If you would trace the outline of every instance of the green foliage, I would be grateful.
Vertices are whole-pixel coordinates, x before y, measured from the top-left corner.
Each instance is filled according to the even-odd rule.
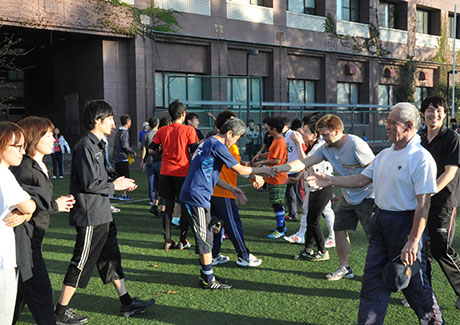
[[[22,46],[22,39],[18,38],[11,34],[0,34],[0,69],[13,70],[20,70],[16,65],[16,59],[20,56],[24,55],[26,51]],[[0,107],[4,107],[9,106],[9,102],[14,98],[7,96],[0,96]],[[0,89],[11,88],[16,87],[12,84],[3,80],[0,80]]]
[[[414,82],[415,74],[417,67],[417,63],[410,58],[408,62],[407,60],[406,63],[400,67],[400,77],[399,84],[395,88],[395,93],[397,102],[414,102],[415,87]]]

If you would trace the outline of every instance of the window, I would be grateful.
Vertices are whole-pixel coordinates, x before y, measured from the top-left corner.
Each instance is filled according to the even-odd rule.
[[[316,86],[315,81],[304,80],[296,79],[288,80],[288,95],[290,103],[315,103],[315,90]]]
[[[314,0],[289,0],[288,3],[288,10],[290,11],[303,13],[312,15],[316,14],[316,1]]]
[[[395,28],[395,5],[390,3],[385,2],[381,1],[379,7],[379,24],[381,27],[394,28]]]
[[[235,108],[242,106],[247,107],[247,80],[244,76],[240,78],[229,78],[227,81],[227,101],[237,102],[239,104],[232,106]],[[261,106],[261,102],[263,97],[263,80],[259,79],[250,79],[251,86],[250,91],[250,107],[257,107]]]
[[[338,82],[337,85],[337,104],[358,104],[359,92],[359,84],[353,83]],[[344,110],[348,108],[342,107],[344,108],[338,108]]]
[[[459,14],[457,14],[457,22],[456,26],[455,27],[455,23],[454,15],[453,14],[448,16],[448,37],[450,38],[454,38],[455,30],[455,28],[456,27],[456,31],[456,35],[455,35],[457,39],[460,37],[459,32]]]
[[[338,19],[343,20],[358,22],[359,22],[360,19],[359,14],[359,0],[338,0],[337,5]]]
[[[202,79],[193,74],[185,74],[169,73],[155,72],[155,98],[156,106],[166,108],[169,104],[169,100],[179,99],[181,101],[198,101],[202,100]],[[185,105],[188,107],[201,107],[201,105]],[[168,87],[168,78],[169,80],[169,90]]]
[[[417,9],[416,12],[416,32],[419,33],[428,34],[429,30],[429,12],[425,10]]]
[[[416,104],[417,108],[421,108],[421,105],[424,99],[426,99],[428,96],[428,88],[426,87],[416,87],[415,90],[415,106]]]
[[[387,105],[391,106],[397,103],[394,91],[394,86],[390,85],[379,85],[378,102],[379,105]]]

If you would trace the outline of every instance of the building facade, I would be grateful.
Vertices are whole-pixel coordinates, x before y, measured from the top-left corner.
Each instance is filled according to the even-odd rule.
[[[130,24],[117,7],[107,19],[107,6],[101,6],[102,1],[52,0],[25,1],[19,0],[3,0],[0,12],[2,31],[16,34],[34,46],[29,54],[19,60],[24,70],[17,74],[4,70],[1,77],[17,83],[17,107],[25,106],[25,113],[50,116],[69,135],[76,138],[82,133],[78,117],[84,102],[90,98],[104,98],[114,106],[116,115],[129,114],[133,117],[133,137],[145,120],[155,112],[161,115],[172,99],[177,98],[189,103],[191,109],[210,111],[212,105],[201,105],[199,101],[226,102],[228,107],[240,107],[249,99],[263,110],[287,109],[282,103],[298,104],[319,103],[334,106],[333,110],[341,110],[340,105],[391,105],[397,101],[397,90],[408,62],[416,62],[413,84],[416,105],[439,85],[441,62],[449,62],[455,33],[454,0],[250,0],[156,0],[155,4],[161,8],[176,10],[181,27],[178,33],[156,33],[153,38],[129,37],[113,30],[107,22],[113,20],[122,25]],[[127,2],[140,8],[148,6],[149,0],[132,0]]]

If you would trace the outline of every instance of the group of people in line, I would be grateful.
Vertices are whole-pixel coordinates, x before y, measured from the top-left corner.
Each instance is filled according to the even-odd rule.
[[[245,242],[238,205],[248,201],[243,191],[237,187],[237,175],[246,176],[257,190],[266,184],[276,223],[268,238],[274,240],[282,238],[305,246],[294,258],[309,261],[329,260],[328,248],[336,246],[340,265],[325,277],[331,281],[354,278],[354,274],[348,259],[351,246],[349,232],[361,224],[369,240],[358,313],[358,324],[383,324],[390,295],[394,289],[388,287],[384,269],[396,260],[405,267],[421,264],[420,269],[411,274],[406,284],[398,286],[422,324],[443,324],[444,319],[431,283],[432,257],[439,263],[456,295],[460,296],[460,260],[452,245],[459,194],[460,136],[445,126],[446,104],[442,97],[428,97],[419,111],[410,103],[397,103],[389,114],[386,127],[387,136],[392,145],[375,156],[368,144],[358,136],[344,133],[343,121],[335,115],[312,114],[291,123],[284,117],[269,117],[263,121],[267,131],[261,151],[255,152],[250,162],[241,160],[237,142],[251,128],[229,111],[222,111],[215,119],[215,128],[205,137],[198,132],[197,117],[186,113],[184,104],[177,100],[168,105],[169,118],[148,120],[150,130],[142,135],[142,166],[147,168],[152,213],[163,216],[164,249],[189,249],[193,244],[186,238],[189,230],[193,233],[195,250],[199,259],[199,286],[204,289],[231,289],[229,281],[214,274],[213,266],[229,262],[229,257],[220,254],[224,232],[231,241],[238,256],[236,263],[242,267],[257,267],[263,261],[251,253]],[[128,317],[145,310],[154,304],[155,300],[134,298],[128,293],[117,238],[117,229],[111,213],[110,197],[118,190],[125,196],[138,187],[129,176],[129,157],[136,153],[129,145],[130,118],[122,115],[114,146],[115,171],[110,169],[106,139],[115,127],[112,107],[104,100],[91,100],[84,105],[83,122],[88,131],[73,148],[70,185],[70,194],[54,200],[50,172],[42,158],[56,150],[55,126],[46,118],[28,117],[18,123],[0,122],[0,242],[0,296],[0,323],[15,323],[26,303],[38,324],[80,324],[88,322],[87,316],[77,314],[69,305],[77,289],[86,287],[95,266],[104,284],[113,283],[120,301],[120,315]],[[42,254],[42,243],[49,225],[50,213],[69,212],[70,225],[75,227],[77,233],[73,255],[65,275],[58,305],[53,306],[51,285]],[[303,206],[299,232],[287,237],[285,220],[296,218],[297,204]],[[178,242],[172,240],[172,218],[177,203],[180,207],[180,234]],[[341,187],[342,192],[334,211],[330,208],[334,186]],[[319,222],[324,214],[330,235],[326,240]],[[419,137],[422,114],[427,128]],[[460,297],[454,306],[460,309]],[[285,200],[289,211],[286,217]]]

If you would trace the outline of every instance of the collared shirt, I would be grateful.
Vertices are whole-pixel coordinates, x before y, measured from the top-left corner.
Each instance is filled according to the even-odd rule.
[[[105,166],[104,152],[105,148],[105,142],[97,138],[92,132],[88,132],[75,146],[72,158],[72,168],[70,184],[70,192],[75,198],[76,202],[70,213],[70,225],[83,227],[91,225],[97,225],[107,223],[112,221],[112,214],[110,208],[109,196],[114,193],[114,184],[108,181],[108,177]]]
[[[421,145],[430,152],[436,162],[437,168],[437,178],[445,171],[445,167],[451,165],[456,166],[460,166],[460,136],[454,131],[443,125],[437,136],[429,143],[427,137],[426,129],[421,136]],[[457,207],[460,203],[459,196],[459,185],[460,179],[459,172],[458,170],[453,180],[438,193],[431,198],[431,205],[434,206]]]

